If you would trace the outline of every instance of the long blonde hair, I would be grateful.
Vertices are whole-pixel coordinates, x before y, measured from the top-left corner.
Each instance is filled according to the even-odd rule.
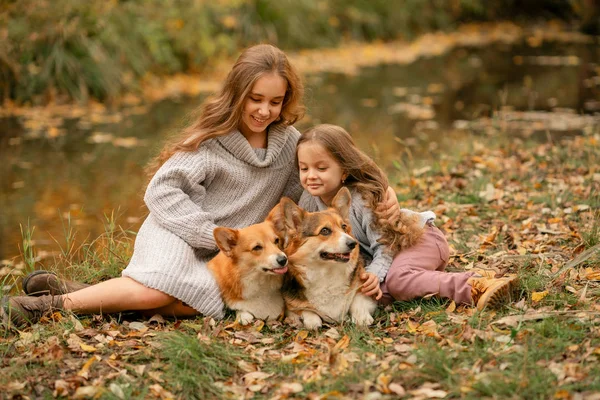
[[[386,194],[389,183],[385,174],[372,159],[357,147],[349,133],[341,127],[329,124],[322,124],[313,127],[303,133],[299,139],[297,149],[303,143],[310,142],[320,144],[333,158],[347,175],[344,185],[356,189],[374,215],[372,225],[381,235],[379,242],[387,246],[392,252],[396,253],[415,244],[421,236],[423,231],[416,218],[402,213],[392,221],[385,219],[382,211],[377,211],[377,206],[386,198]],[[296,162],[298,165],[298,158],[296,152]]]
[[[270,125],[291,125],[304,116],[304,109],[303,100],[304,88],[302,82],[297,72],[289,62],[284,52],[275,46],[267,44],[261,44],[250,47],[241,53],[225,80],[220,92],[209,98],[199,107],[198,118],[173,139],[165,145],[160,153],[149,166],[148,171],[151,176],[168,159],[175,153],[179,151],[195,151],[206,140],[227,134],[237,128],[241,119],[245,101],[256,81],[265,74],[274,73],[282,77],[288,83],[279,118]]]

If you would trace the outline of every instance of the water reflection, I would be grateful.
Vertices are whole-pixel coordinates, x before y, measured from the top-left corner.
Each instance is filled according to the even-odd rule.
[[[599,46],[563,44],[559,46],[530,48],[526,46],[511,47],[499,45],[484,49],[459,49],[441,57],[420,60],[410,65],[385,65],[364,69],[359,76],[328,74],[308,77],[307,104],[310,113],[297,127],[303,129],[315,123],[325,122],[343,125],[354,135],[359,145],[386,168],[406,151],[404,143],[417,143],[411,150],[412,157],[425,157],[432,144],[451,151],[457,136],[449,137],[448,133],[458,120],[471,121],[490,116],[502,107],[520,110],[549,110],[558,107],[594,113],[594,103],[600,96],[599,68],[600,54]],[[145,115],[131,115],[123,118],[119,124],[100,124],[89,127],[81,126],[74,120],[66,122],[67,135],[51,139],[14,139],[24,136],[23,128],[13,119],[3,119],[0,138],[0,260],[18,255],[20,239],[19,224],[36,226],[34,237],[38,249],[55,248],[52,238],[63,241],[63,218],[70,214],[80,239],[95,238],[103,232],[104,217],[117,210],[119,223],[125,228],[137,230],[146,211],[141,200],[146,181],[143,169],[148,160],[160,147],[166,135],[176,131],[186,116],[202,99],[163,102],[152,106]],[[115,138],[138,138],[133,141],[109,141],[105,143],[90,143],[111,135]]]

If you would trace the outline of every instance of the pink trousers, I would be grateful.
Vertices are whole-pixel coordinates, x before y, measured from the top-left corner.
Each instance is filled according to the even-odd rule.
[[[471,304],[471,286],[466,282],[474,272],[447,273],[445,269],[449,258],[449,246],[442,232],[436,226],[426,225],[424,234],[420,242],[414,246],[398,253],[392,262],[390,269],[384,281],[381,285],[383,296],[380,303],[387,305],[396,300],[405,301],[429,295],[433,295],[454,300],[458,304]]]

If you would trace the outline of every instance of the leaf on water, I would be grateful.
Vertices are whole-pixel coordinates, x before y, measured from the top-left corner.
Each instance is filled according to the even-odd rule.
[[[112,144],[116,147],[132,148],[140,146],[145,145],[144,141],[139,139],[136,137],[124,137],[122,138],[115,138],[112,140]]]
[[[113,135],[109,133],[99,132],[94,132],[87,140],[88,143],[99,144],[108,143],[112,142],[112,141],[114,137]]]

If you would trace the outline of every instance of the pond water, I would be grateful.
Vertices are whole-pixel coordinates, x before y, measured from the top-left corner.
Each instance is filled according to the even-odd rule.
[[[410,146],[410,157],[426,159],[433,147],[453,152],[453,146],[479,130],[484,131],[494,113],[502,109],[515,121],[514,128],[528,135],[541,132],[577,134],[586,126],[597,123],[600,110],[600,52],[598,44],[549,44],[533,47],[525,43],[514,46],[498,44],[484,48],[460,48],[442,56],[419,60],[409,65],[382,65],[363,69],[357,76],[326,73],[307,77],[307,117],[296,127],[303,129],[313,124],[324,122],[342,125],[348,129],[362,148],[375,158],[382,167],[391,172],[393,161],[407,155],[406,146]],[[52,139],[28,137],[26,128],[15,118],[0,120],[0,259],[11,259],[18,255],[21,241],[20,225],[35,227],[33,238],[38,251],[57,250],[56,241],[63,243],[65,221],[69,216],[80,240],[97,238],[103,231],[107,216],[114,214],[118,223],[126,229],[137,230],[146,213],[142,200],[146,181],[144,166],[167,136],[181,127],[188,113],[202,101],[201,97],[155,103],[143,115],[121,112],[117,123],[82,124],[75,118],[64,123],[66,134]],[[462,136],[458,128],[466,128],[470,133]],[[551,114],[538,113],[552,110]]]

